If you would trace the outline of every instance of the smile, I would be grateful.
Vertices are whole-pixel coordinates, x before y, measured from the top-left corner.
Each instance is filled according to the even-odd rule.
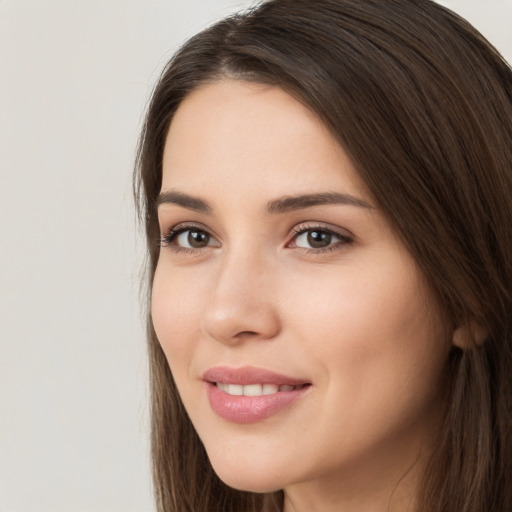
[[[267,383],[265,384],[250,384],[246,385],[236,384],[231,384],[220,382],[216,382],[215,384],[219,389],[228,394],[234,396],[242,396],[256,397],[266,395],[271,395],[280,392],[288,392],[303,388],[308,384],[303,384],[294,386],[289,384],[279,385]]]
[[[221,366],[211,368],[203,374],[202,378],[207,396],[212,410],[217,416],[231,423],[246,424],[259,422],[284,411],[303,398],[313,388],[312,383],[300,378],[283,375],[265,369],[248,366],[239,368]]]

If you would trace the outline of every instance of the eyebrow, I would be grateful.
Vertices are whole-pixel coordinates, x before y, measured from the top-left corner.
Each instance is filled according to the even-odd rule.
[[[162,204],[175,204],[200,213],[212,213],[213,209],[211,205],[205,200],[182,193],[175,190],[170,190],[165,192],[160,193],[155,204],[157,210]]]
[[[333,192],[320,193],[292,196],[288,196],[270,201],[267,206],[268,213],[280,213],[324,205],[346,205],[359,207],[367,209],[374,209],[374,207],[364,200],[348,194]]]
[[[304,209],[317,206],[328,205],[345,205],[358,207],[372,210],[376,208],[362,199],[348,194],[333,192],[318,193],[292,196],[287,196],[269,201],[266,208],[268,213],[272,214]],[[175,204],[197,212],[209,214],[213,212],[213,207],[205,200],[174,190],[170,190],[165,192],[160,193],[155,204],[156,208],[164,204]]]

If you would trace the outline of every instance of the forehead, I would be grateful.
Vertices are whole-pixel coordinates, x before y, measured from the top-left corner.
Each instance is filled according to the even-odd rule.
[[[233,80],[225,80],[199,87],[184,100],[178,109],[168,130],[163,159],[163,177],[162,190],[185,187],[194,193],[218,190],[220,183],[225,195],[234,190],[243,192],[260,190],[264,184],[270,193],[283,194],[283,184],[293,185],[296,193],[323,191],[327,188],[349,193],[368,194],[348,155],[315,113],[278,87]]]

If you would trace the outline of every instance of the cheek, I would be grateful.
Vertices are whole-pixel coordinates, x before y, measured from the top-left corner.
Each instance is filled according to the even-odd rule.
[[[359,273],[353,266],[350,273],[316,282],[319,293],[313,293],[312,282],[304,284],[302,295],[298,290],[290,290],[289,310],[295,328],[297,347],[310,362],[315,372],[313,379],[322,392],[320,398],[322,414],[317,416],[317,431],[323,433],[325,441],[330,447],[324,459],[334,465],[339,462],[338,453],[356,455],[382,441],[386,444],[408,432],[417,433],[436,419],[442,401],[450,343],[441,313],[436,311],[419,274],[413,266],[402,264],[399,272],[391,272],[394,267],[382,262],[387,271],[368,272],[369,265]]]
[[[400,386],[412,381],[421,384],[423,378],[430,380],[441,370],[448,355],[449,346],[442,316],[432,306],[433,302],[414,264],[408,259],[401,261],[387,261],[383,256],[376,265],[364,264],[351,266],[349,273],[333,269],[333,276],[327,275],[320,280],[303,283],[303,287],[290,290],[287,310],[305,351],[315,356],[324,367],[331,380],[340,379],[351,381],[351,389],[365,389],[379,380],[385,384]]]
[[[152,321],[159,341],[165,353],[175,377],[181,372],[179,362],[189,361],[193,355],[194,349],[194,341],[198,339],[197,333],[202,307],[201,298],[205,296],[205,292],[200,289],[200,282],[191,282],[183,272],[170,271],[164,261],[157,266],[153,283],[151,306]]]

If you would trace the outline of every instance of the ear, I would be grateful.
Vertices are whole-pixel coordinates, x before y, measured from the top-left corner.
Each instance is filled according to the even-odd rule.
[[[488,335],[487,329],[472,319],[455,329],[452,338],[453,345],[463,350],[470,349],[482,345]]]

